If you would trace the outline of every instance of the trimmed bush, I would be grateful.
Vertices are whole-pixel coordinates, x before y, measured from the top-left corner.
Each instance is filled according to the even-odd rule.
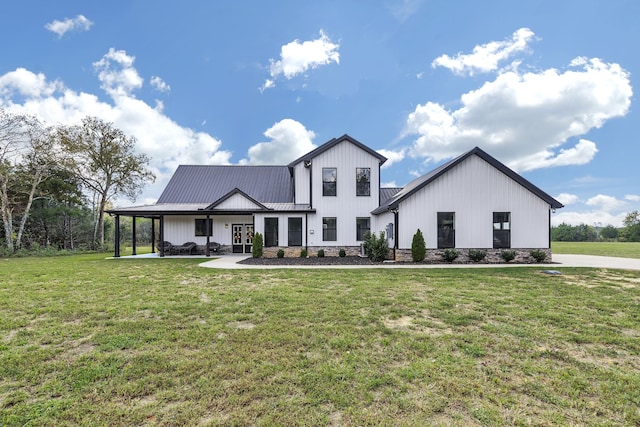
[[[372,233],[369,234],[367,239],[365,242],[365,251],[370,259],[375,262],[380,262],[384,260],[387,256],[389,251],[389,246],[384,231],[381,231],[379,237]]]
[[[303,248],[302,250],[301,248],[300,254],[300,258],[307,258],[308,254],[307,249]]]
[[[340,249],[339,252],[339,257],[345,257],[346,255],[346,251],[344,249]]]
[[[325,256],[325,253],[323,249],[319,249],[317,255],[320,259],[321,258]]]
[[[411,254],[413,262],[420,262],[424,261],[426,254],[426,246],[424,238],[422,233],[420,229],[417,230],[413,237],[411,248]]]
[[[539,250],[534,250],[530,252],[531,257],[532,257],[539,263],[544,261],[547,257],[547,255],[545,251]]]
[[[486,251],[485,250],[475,249],[470,249],[468,252],[468,258],[474,262],[479,262],[485,259],[486,255]]]
[[[285,253],[283,249],[279,249],[277,252],[277,258],[284,258]]]
[[[261,234],[262,233],[256,232],[253,239],[252,246],[252,254],[253,258],[261,258],[263,255],[263,238]]]
[[[508,263],[509,262],[516,258],[516,252],[513,250],[504,250],[502,251],[501,252],[501,256],[504,261]]]
[[[458,258],[460,254],[458,250],[452,248],[448,248],[443,251],[443,259],[448,262],[451,263],[456,259]]]

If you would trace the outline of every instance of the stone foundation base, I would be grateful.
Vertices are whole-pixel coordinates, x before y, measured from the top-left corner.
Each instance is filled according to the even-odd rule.
[[[311,246],[307,248],[307,257],[318,257],[318,251],[322,249],[324,251],[325,257],[338,257],[339,255],[340,249],[344,249],[346,256],[356,256],[360,255],[360,246],[354,247],[321,247]],[[263,258],[277,258],[277,253],[281,248],[284,252],[284,258],[300,257],[301,252],[305,247],[265,247],[263,250]]]
[[[506,263],[501,254],[504,251],[515,251],[515,257],[510,263],[535,263],[539,262],[531,255],[531,251],[543,251],[546,255],[544,262],[551,262],[551,249],[525,249],[519,248],[517,249],[480,249],[486,252],[485,258],[477,263]],[[444,249],[427,249],[424,263],[447,263],[444,259]],[[405,262],[412,262],[411,249],[397,249],[395,260]],[[452,263],[475,263],[469,257],[469,249],[461,249],[455,249],[459,252],[459,256]]]

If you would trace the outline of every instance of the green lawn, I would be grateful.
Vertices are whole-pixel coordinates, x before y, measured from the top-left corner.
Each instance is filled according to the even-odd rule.
[[[640,259],[640,242],[552,242],[552,252],[560,254],[580,254],[606,256],[632,258]]]
[[[198,259],[105,260],[102,254],[49,258],[0,259],[0,426],[121,425],[171,426],[176,425],[489,425],[640,425],[640,272],[561,268],[562,275],[545,275],[536,267],[484,269],[254,270],[214,270],[197,267]]]

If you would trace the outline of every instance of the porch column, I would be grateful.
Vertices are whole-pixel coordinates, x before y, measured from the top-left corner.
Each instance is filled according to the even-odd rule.
[[[155,218],[151,217],[151,253],[155,253]]]
[[[132,255],[137,255],[136,235],[136,216],[132,216]]]
[[[208,257],[210,256],[210,247],[209,249],[210,239],[211,230],[210,223],[210,216],[208,213],[206,216],[206,228],[205,226],[206,232],[206,239],[205,256]]]
[[[116,213],[115,217],[115,221],[114,240],[114,257],[116,258],[120,257],[120,249],[119,245],[120,241],[120,217]]]
[[[160,247],[160,257],[164,257],[165,256],[163,243],[165,239],[164,238],[164,215],[159,216],[159,238],[161,246]]]

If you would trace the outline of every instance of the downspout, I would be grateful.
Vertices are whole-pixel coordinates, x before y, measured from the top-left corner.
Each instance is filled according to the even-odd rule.
[[[398,234],[399,228],[399,217],[398,210],[397,208],[392,211],[394,215],[394,259],[396,259],[396,252],[399,247],[398,243],[399,237],[399,232]]]
[[[305,250],[308,254],[308,213],[305,213]]]
[[[136,235],[136,216],[132,216],[132,254],[133,256],[137,255]]]
[[[551,249],[551,240],[552,236],[551,227],[551,217],[552,209],[549,209],[548,214],[548,228],[549,232],[548,239],[548,248]]]
[[[209,249],[210,241],[210,236],[211,232],[210,228],[210,216],[208,213],[206,216],[206,228],[205,226],[206,232],[206,239],[205,256],[208,257],[210,256],[210,247]]]
[[[114,242],[114,257],[119,259],[120,255],[120,249],[119,245],[120,239],[120,216],[116,214],[115,217],[115,221]]]

